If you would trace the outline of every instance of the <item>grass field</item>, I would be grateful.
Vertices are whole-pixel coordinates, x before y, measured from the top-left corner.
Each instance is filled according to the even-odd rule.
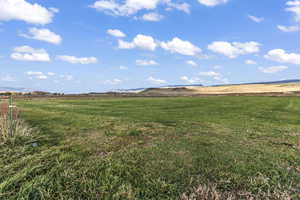
[[[48,99],[18,100],[17,104],[22,111],[22,117],[28,124],[36,129],[35,134],[25,142],[0,146],[0,199],[219,199],[273,199],[300,199],[300,98],[292,97],[217,97],[197,98],[182,97],[178,98],[116,98],[64,100],[60,99]],[[37,143],[36,148],[31,143]]]

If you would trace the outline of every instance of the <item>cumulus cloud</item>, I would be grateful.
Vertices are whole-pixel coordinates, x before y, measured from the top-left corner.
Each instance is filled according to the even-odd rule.
[[[28,71],[25,73],[29,78],[29,79],[46,80],[53,80],[55,82],[59,82],[58,78],[59,79],[69,81],[73,80],[73,76],[69,74],[64,74],[60,75],[53,72],[48,72],[32,71]]]
[[[106,80],[102,83],[109,85],[118,85],[122,83],[123,83],[123,81],[119,79],[116,78],[111,80]]]
[[[55,44],[60,44],[62,40],[61,36],[53,32],[52,32],[48,29],[42,29],[34,28],[30,28],[27,34],[20,34],[20,36],[31,39],[39,40]]]
[[[164,16],[154,12],[152,12],[150,13],[144,14],[142,17],[143,20],[147,21],[151,21],[156,22],[161,20],[165,17]]]
[[[65,75],[60,75],[60,78],[67,81],[70,81],[74,80],[74,79],[73,75],[67,74]]]
[[[251,60],[247,60],[246,59],[245,64],[252,65],[258,64],[255,62],[257,61]]]
[[[0,21],[20,20],[32,24],[46,25],[52,22],[54,15],[55,12],[58,12],[58,10],[53,8],[46,8],[36,3],[32,3],[28,2],[25,0],[0,0]]]
[[[0,75],[0,81],[11,82],[16,81],[15,77],[9,74],[4,74],[6,75]]]
[[[57,75],[53,72],[48,72],[47,75],[50,76],[54,76]]]
[[[115,15],[123,16],[127,16],[132,15],[143,9],[150,10],[151,10],[155,9],[158,5],[158,4],[163,2],[163,0],[154,0],[150,1],[146,0],[126,0],[123,4],[119,3],[114,0],[99,0],[94,3],[91,7],[97,9],[98,11],[102,11],[108,14]]]
[[[159,85],[161,84],[165,84],[168,82],[166,80],[158,79],[151,76],[147,79],[147,80],[152,83],[155,84]]]
[[[257,17],[252,15],[248,15],[248,18],[257,23],[261,23],[263,20],[264,22],[264,18],[260,17]]]
[[[299,0],[295,0],[293,1],[288,1],[286,4],[289,6],[300,6],[300,1]]]
[[[143,66],[152,66],[150,65],[154,66],[152,65],[158,65],[158,63],[156,61],[152,60],[136,60],[136,65]]]
[[[181,40],[180,38],[176,37],[171,40],[172,41],[165,42],[161,42],[160,44],[161,48],[165,49],[166,50],[171,52],[172,53],[178,53],[184,55],[191,56],[195,56],[202,52],[202,51],[200,48],[188,41]]]
[[[287,8],[286,9],[287,12],[291,12],[294,16],[294,20],[297,22],[300,22],[300,2],[299,0],[295,0],[293,1],[289,1],[285,4],[289,7]]]
[[[108,29],[107,32],[109,35],[116,37],[126,37],[126,34],[125,34],[121,31],[117,29]]]
[[[211,7],[216,6],[222,4],[224,4],[230,1],[228,0],[198,0],[199,3],[204,5],[207,6]]]
[[[201,84],[205,83],[207,84],[212,83],[214,82],[215,84],[218,83],[226,84],[229,83],[229,80],[222,75],[221,73],[213,71],[207,71],[205,72],[199,72],[196,77],[192,77],[184,76],[180,77],[181,80],[189,84]]]
[[[15,60],[24,61],[30,61],[45,62],[49,62],[50,60],[50,58],[46,50],[42,49],[35,49],[29,46],[22,46],[14,48],[14,52],[11,54],[11,58]]]
[[[256,53],[260,51],[260,44],[256,42],[251,41],[251,42],[242,43],[238,42],[234,42],[232,43],[224,41],[215,41],[208,46],[208,49],[216,53],[222,54],[230,58],[235,58],[241,55],[251,54]]]
[[[198,66],[198,65],[195,61],[191,60],[186,61],[186,64],[193,66]]]
[[[127,67],[122,65],[118,68],[121,70],[127,70],[129,68]]]
[[[186,3],[173,3],[170,1],[168,2],[168,6],[167,10],[169,10],[176,9],[184,12],[188,14],[190,13],[190,5]]]
[[[193,78],[190,78],[186,76],[184,76],[180,77],[181,80],[189,84],[194,84],[201,83],[205,82],[205,81],[197,77]]]
[[[299,25],[289,26],[278,25],[277,27],[280,31],[285,32],[296,32],[300,31],[300,26]]]
[[[133,15],[142,10],[153,10],[157,8],[160,4],[163,5],[167,6],[168,8],[172,8],[186,12],[189,12],[189,6],[187,3],[179,4],[175,4],[170,1],[172,0],[124,0],[123,2],[114,0],[98,0],[92,5],[90,7],[94,8],[99,11],[110,15],[123,16],[128,16]]]
[[[221,73],[213,71],[209,71],[205,72],[199,72],[199,74],[197,74],[201,77],[204,77],[213,79],[215,81],[219,82],[223,84],[225,84],[229,83],[229,80],[222,75]]]
[[[217,80],[218,80],[223,76],[219,73],[214,71],[210,71],[206,72],[199,72],[199,75],[202,76],[211,77]]]
[[[300,65],[300,54],[292,53],[287,53],[285,50],[281,49],[275,49],[270,51],[269,51],[267,55],[263,56],[267,59],[278,62],[283,63],[288,63],[298,65]]]
[[[118,48],[121,49],[129,49],[138,48],[147,50],[154,51],[158,45],[165,50],[170,52],[172,53],[176,53],[189,56],[194,56],[199,55],[202,51],[200,48],[188,41],[181,40],[180,38],[176,37],[171,40],[172,41],[162,42],[156,41],[153,37],[145,35],[139,34],[132,40],[134,41],[130,42],[125,41],[121,40],[118,40]]]
[[[150,36],[139,34],[133,39],[133,41],[132,42],[128,42],[121,40],[118,41],[118,47],[121,49],[129,49],[138,48],[153,51],[156,49],[157,45],[154,39]]]
[[[60,55],[62,56],[57,56],[57,59],[73,64],[94,64],[98,62],[98,59],[95,57],[79,57],[64,55]]]
[[[34,78],[35,79],[44,80],[48,79],[47,75],[42,72],[39,72],[29,71],[25,73],[30,77],[28,78],[33,79]]]
[[[286,66],[273,66],[271,67],[264,67],[266,68],[260,67],[259,69],[261,72],[266,73],[277,73],[288,69],[288,67]]]

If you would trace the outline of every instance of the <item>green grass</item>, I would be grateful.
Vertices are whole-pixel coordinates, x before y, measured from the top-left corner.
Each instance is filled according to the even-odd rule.
[[[31,126],[39,130],[34,139],[24,143],[20,143],[13,146],[0,145],[0,199],[180,199],[183,193],[189,196],[200,186],[212,188],[221,194],[233,194],[238,199],[246,199],[245,194],[261,199],[281,199],[285,198],[300,199],[300,98],[292,97],[219,97],[197,98],[181,97],[183,98],[115,98],[64,100],[60,99],[36,99],[28,101],[20,100],[16,103],[22,110],[22,118]],[[38,143],[37,147],[32,146],[33,141]]]

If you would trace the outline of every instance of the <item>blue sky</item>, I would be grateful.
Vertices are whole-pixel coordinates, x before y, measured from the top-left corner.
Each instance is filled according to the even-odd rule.
[[[207,85],[279,80],[300,78],[300,0],[294,0],[142,0],[78,0],[74,1],[60,0],[0,0],[0,36],[1,40],[0,57],[0,86],[22,87],[47,91],[73,93],[97,91],[97,92],[117,89],[149,87],[178,84],[202,84]]]

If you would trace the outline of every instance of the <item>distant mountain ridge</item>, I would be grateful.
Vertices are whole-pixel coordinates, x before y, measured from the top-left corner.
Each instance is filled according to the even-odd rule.
[[[191,84],[183,85],[185,84],[172,85],[168,85],[156,87],[151,87],[145,88],[147,87],[142,88],[124,89],[118,89],[110,92],[125,93],[138,93],[148,89],[158,88],[156,89],[169,88],[175,88],[194,87],[209,87],[228,86],[232,86],[247,85],[264,84],[268,85],[269,84],[281,84],[296,83],[300,83],[300,79],[292,79],[290,80],[271,81],[261,82],[244,83],[230,84],[226,84],[214,85],[208,86],[200,84]],[[0,87],[0,92],[16,92],[23,93],[30,92],[34,92],[35,90],[27,88],[15,87]]]
[[[196,86],[201,87],[205,85],[199,84],[190,84],[188,85],[170,85],[155,87],[158,88],[169,88],[184,87],[191,87]],[[126,89],[119,89],[115,91],[120,92],[128,92],[132,91],[130,92],[141,91],[146,90],[154,87],[148,87],[146,88],[142,88]]]
[[[33,90],[26,88],[22,88],[8,87],[0,87],[0,92],[32,92]]]
[[[168,88],[185,87],[206,87],[205,85],[201,84],[188,84],[186,85],[170,85],[155,87],[142,88],[126,89],[119,89],[114,91],[119,92],[138,92],[143,91],[148,89],[157,88]],[[258,82],[246,83],[228,84],[223,84],[208,86],[211,87],[226,86],[243,85],[247,85],[264,84],[279,84],[296,83],[300,83],[300,79],[293,79],[289,80],[274,81]]]
[[[295,83],[300,83],[300,79],[292,79],[288,80],[274,81],[259,82],[245,83],[232,84],[228,84],[212,85],[215,86],[219,86],[234,85],[248,85],[263,84],[280,84]]]

